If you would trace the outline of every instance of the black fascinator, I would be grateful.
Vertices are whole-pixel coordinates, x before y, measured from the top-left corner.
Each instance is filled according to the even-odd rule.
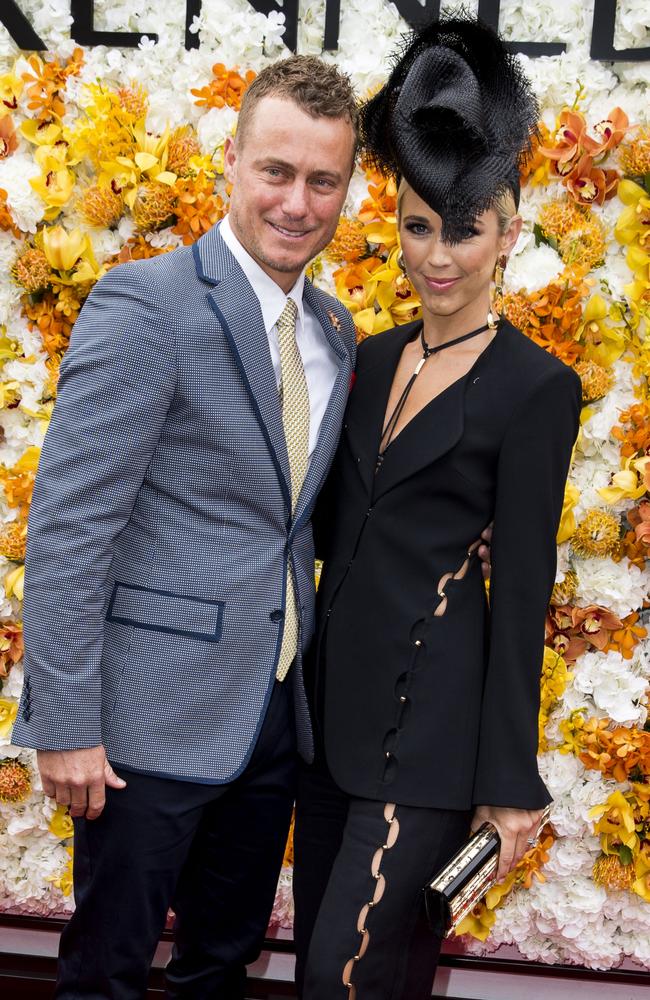
[[[454,244],[464,238],[479,214],[491,207],[504,185],[509,185],[519,201],[519,167],[529,152],[538,121],[538,106],[528,81],[518,63],[493,29],[462,12],[439,20],[409,36],[385,86],[360,109],[361,142],[367,156],[383,173],[400,175],[443,220],[443,239]]]

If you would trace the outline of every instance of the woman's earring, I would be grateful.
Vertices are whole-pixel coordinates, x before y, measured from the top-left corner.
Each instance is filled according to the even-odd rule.
[[[502,253],[499,257],[495,266],[494,274],[493,278],[495,287],[490,309],[487,316],[487,325],[492,330],[496,330],[500,316],[497,302],[502,309],[503,297],[503,279],[508,259],[506,255]]]
[[[396,258],[396,262],[401,271],[406,275],[406,266],[404,256],[402,250],[400,250]]]

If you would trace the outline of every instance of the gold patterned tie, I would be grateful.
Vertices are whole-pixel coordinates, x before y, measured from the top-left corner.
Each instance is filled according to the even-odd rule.
[[[308,390],[302,359],[296,341],[296,322],[298,311],[296,303],[289,297],[277,324],[281,371],[281,396],[282,416],[290,468],[292,514],[295,510],[308,467],[310,410]],[[298,648],[299,625],[294,578],[291,561],[289,559],[286,584],[284,632],[276,676],[281,681],[285,678],[294,659]]]

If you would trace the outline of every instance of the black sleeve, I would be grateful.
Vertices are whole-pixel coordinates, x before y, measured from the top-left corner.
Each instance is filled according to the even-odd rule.
[[[556,536],[561,515],[566,479],[578,429],[581,403],[581,383],[574,370],[555,368],[541,377],[510,420],[500,451],[498,464],[490,591],[491,622],[489,656],[484,688],[479,745],[473,800],[475,804],[532,809],[543,808],[551,799],[539,775],[537,764],[538,720],[545,617],[556,573]]]

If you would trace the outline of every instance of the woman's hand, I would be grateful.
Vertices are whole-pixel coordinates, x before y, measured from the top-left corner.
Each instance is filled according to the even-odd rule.
[[[533,845],[529,840],[536,841],[543,810],[527,810],[505,807],[477,806],[472,821],[471,828],[473,833],[485,822],[491,823],[498,831],[501,841],[497,878],[500,882],[516,865],[523,856]]]

